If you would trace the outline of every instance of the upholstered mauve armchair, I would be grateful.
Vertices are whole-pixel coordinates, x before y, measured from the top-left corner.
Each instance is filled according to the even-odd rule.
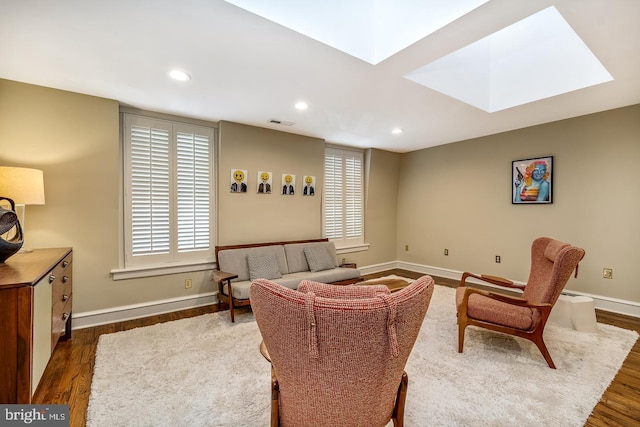
[[[272,426],[383,427],[393,419],[395,426],[403,426],[404,405],[407,388],[407,378],[404,368],[420,329],[432,296],[434,286],[432,277],[424,276],[400,291],[392,293],[384,285],[370,286],[337,286],[303,281],[296,291],[262,279],[255,280],[250,287],[251,304],[263,339],[263,353],[270,359],[272,366]]]
[[[536,344],[549,366],[555,370],[555,365],[543,339],[544,328],[552,308],[574,270],[577,278],[579,261],[585,256],[585,250],[547,237],[539,237],[531,245],[531,264],[529,277],[525,286],[518,285],[509,280],[495,276],[477,275],[465,272],[456,291],[456,302],[458,317],[458,352],[462,353],[466,326],[472,325],[528,339]],[[511,296],[495,292],[476,289],[465,286],[469,277],[495,285],[523,290],[522,296]]]

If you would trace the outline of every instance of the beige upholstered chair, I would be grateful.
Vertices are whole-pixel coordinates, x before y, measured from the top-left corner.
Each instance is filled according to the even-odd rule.
[[[456,291],[456,303],[458,315],[458,352],[463,352],[464,336],[466,327],[472,325],[528,339],[536,344],[550,367],[555,369],[555,365],[543,340],[543,332],[551,310],[574,270],[577,278],[579,261],[584,257],[585,250],[547,237],[541,237],[534,240],[531,250],[531,265],[529,278],[525,286],[518,285],[509,280],[493,276],[479,275],[465,272]],[[466,287],[465,282],[468,277],[504,287],[521,289],[523,293],[518,297]]]
[[[336,286],[303,281],[297,291],[260,279],[253,282],[250,291],[251,304],[272,366],[272,426],[383,427],[393,418],[395,426],[402,426],[407,379],[404,367],[417,337],[433,293],[433,278],[424,276],[405,288],[392,294],[384,285],[372,286]]]

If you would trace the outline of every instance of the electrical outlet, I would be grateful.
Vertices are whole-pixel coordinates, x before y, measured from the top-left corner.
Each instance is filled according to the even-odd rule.
[[[495,262],[497,263],[501,263],[501,256],[497,255],[495,257]]]
[[[449,255],[449,253],[448,249],[444,249],[444,255],[447,256]]]
[[[608,279],[612,279],[612,268],[603,268],[603,278]]]
[[[192,286],[192,279],[185,279],[185,284],[184,282],[185,289],[190,289]]]
[[[409,245],[405,245],[405,251],[409,251]]]

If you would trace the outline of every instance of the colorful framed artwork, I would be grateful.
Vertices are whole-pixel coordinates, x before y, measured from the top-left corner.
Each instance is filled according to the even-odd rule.
[[[283,175],[282,173],[282,189],[281,194],[284,195],[294,195],[295,193],[295,186],[296,176],[297,175],[284,173]]]
[[[512,161],[512,204],[549,204],[553,202],[553,156],[542,157]]]
[[[264,171],[258,171],[257,180],[257,194],[271,194],[272,190],[272,172]]]
[[[239,169],[231,169],[230,188],[230,192],[235,193],[247,193],[247,183],[248,171]]]
[[[302,195],[305,196],[314,196],[315,194],[315,176],[303,176],[304,186],[302,191]]]

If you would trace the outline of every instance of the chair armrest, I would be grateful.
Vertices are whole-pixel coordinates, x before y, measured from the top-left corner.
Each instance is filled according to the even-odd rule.
[[[231,280],[237,278],[238,274],[226,272],[219,270],[213,270],[211,273],[211,280],[218,283],[218,291],[220,294],[224,294],[224,283],[227,282],[227,294],[230,300],[230,305],[234,304],[233,303],[233,290],[231,284]]]
[[[467,277],[471,277],[495,285],[503,287],[524,290],[525,286],[516,284],[512,281],[502,277],[487,275],[479,275],[468,272],[464,272],[461,279],[460,286],[465,286]]]
[[[211,273],[211,279],[216,282],[220,282],[226,280],[230,280],[238,277],[238,275],[233,273],[226,272],[218,270],[213,270]]]
[[[513,296],[472,288],[466,287],[463,302],[464,305],[468,305],[467,304],[468,299],[471,294],[476,293],[495,300],[514,305],[531,308],[543,310],[551,309],[552,305],[548,303],[533,303],[526,300],[520,297]]]

